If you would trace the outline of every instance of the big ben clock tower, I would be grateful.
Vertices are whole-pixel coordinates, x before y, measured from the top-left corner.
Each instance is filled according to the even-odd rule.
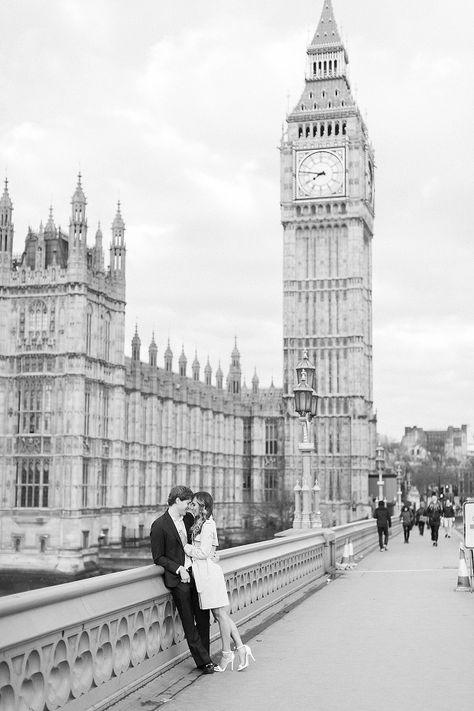
[[[281,216],[284,232],[283,278],[284,282],[284,395],[288,402],[286,426],[288,486],[294,485],[299,475],[300,459],[296,449],[300,427],[291,400],[295,383],[295,367],[306,349],[316,368],[316,388],[319,396],[318,415],[314,429],[315,446],[314,465],[321,492],[321,512],[324,525],[333,525],[364,517],[368,511],[368,474],[374,470],[375,448],[375,419],[373,413],[371,252],[374,212],[374,158],[365,123],[353,98],[347,72],[348,57],[335,21],[331,0],[325,0],[314,38],[308,48],[305,84],[300,100],[287,118],[287,127],[281,142]]]

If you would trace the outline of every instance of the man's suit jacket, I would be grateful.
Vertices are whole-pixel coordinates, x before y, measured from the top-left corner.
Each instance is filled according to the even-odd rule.
[[[164,568],[164,583],[169,588],[173,588],[178,584],[180,577],[176,572],[179,567],[185,565],[185,554],[182,542],[173,520],[167,510],[163,515],[156,519],[153,523],[150,531],[151,547],[154,563]],[[188,537],[188,543],[190,540],[190,529],[194,521],[193,517],[190,513],[186,513],[183,518],[184,523]]]

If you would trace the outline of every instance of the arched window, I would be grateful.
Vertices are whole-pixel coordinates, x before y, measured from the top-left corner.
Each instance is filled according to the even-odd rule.
[[[39,336],[46,333],[48,325],[47,308],[45,302],[38,300],[34,300],[29,307],[29,328],[30,336]]]

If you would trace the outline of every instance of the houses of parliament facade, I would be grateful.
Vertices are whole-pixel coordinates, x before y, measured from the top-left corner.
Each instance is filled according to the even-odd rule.
[[[314,463],[321,488],[321,512],[325,526],[364,517],[368,510],[368,476],[375,466],[375,420],[372,409],[371,241],[373,233],[374,157],[364,122],[351,94],[347,70],[348,57],[337,30],[331,0],[325,0],[316,33],[307,50],[308,61],[303,95],[288,117],[281,143],[281,210],[284,254],[283,387],[261,388],[256,372],[249,387],[242,383],[240,354],[236,340],[224,375],[220,365],[214,373],[208,360],[202,368],[197,356],[189,364],[183,349],[177,358],[169,343],[159,359],[154,335],[150,334],[146,354],[136,328],[130,357],[125,356],[126,243],[120,203],[113,220],[106,259],[102,229],[97,229],[92,246],[88,243],[87,203],[80,175],[73,195],[67,233],[55,225],[52,209],[46,224],[27,232],[23,254],[13,256],[13,205],[7,180],[0,201],[0,540],[0,568],[35,566],[75,575],[95,564],[99,540],[118,544],[129,536],[147,536],[151,521],[166,508],[167,493],[176,482],[212,492],[217,505],[218,528],[232,531],[252,526],[261,511],[277,509],[285,497],[290,500],[302,466],[298,455],[299,423],[292,404],[295,367],[305,348],[316,367],[319,408],[316,427]]]

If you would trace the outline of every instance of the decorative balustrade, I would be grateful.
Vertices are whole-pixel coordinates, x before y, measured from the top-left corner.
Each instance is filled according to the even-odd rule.
[[[161,568],[152,565],[0,598],[0,711],[52,711],[58,709],[80,711],[105,709],[120,698],[153,678],[189,654],[180,621],[169,594],[163,583]],[[220,563],[225,574],[233,617],[239,623],[245,623],[258,616],[270,615],[289,598],[334,569],[338,549],[348,537],[353,540],[355,553],[377,545],[374,521],[364,521],[330,530],[317,529],[280,536],[272,540],[222,551]],[[218,635],[215,624],[211,631],[214,640]]]

